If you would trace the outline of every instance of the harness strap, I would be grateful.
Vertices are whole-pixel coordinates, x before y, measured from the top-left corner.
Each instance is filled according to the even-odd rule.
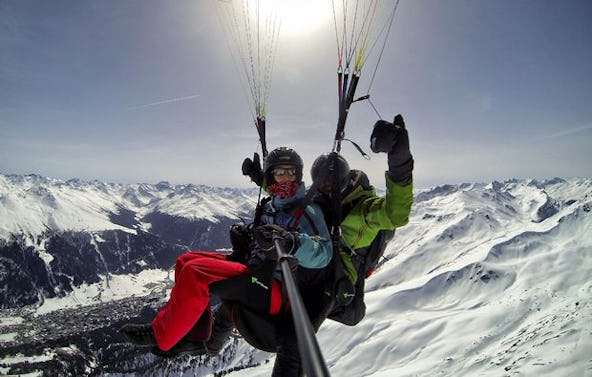
[[[305,217],[311,226],[315,235],[319,235],[319,231],[314,222],[308,213],[302,207],[298,207],[300,208],[297,208],[294,214],[294,220],[295,220],[294,224],[296,228],[299,224],[300,219],[303,215]]]

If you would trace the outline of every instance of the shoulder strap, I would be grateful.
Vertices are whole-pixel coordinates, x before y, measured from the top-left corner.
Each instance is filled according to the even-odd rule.
[[[294,214],[295,224],[295,226],[298,226],[300,218],[304,216],[311,226],[315,235],[319,235],[319,231],[313,220],[310,215],[306,212],[306,208],[298,207]]]

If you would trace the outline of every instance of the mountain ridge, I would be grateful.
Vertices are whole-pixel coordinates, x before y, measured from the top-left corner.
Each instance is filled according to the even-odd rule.
[[[0,277],[3,287],[0,291],[0,308],[40,303],[47,298],[64,296],[83,283],[94,283],[111,274],[136,273],[145,268],[169,269],[177,255],[192,249],[212,250],[229,247],[228,232],[230,225],[250,216],[258,190],[223,189],[199,185],[171,185],[164,181],[154,184],[119,184],[71,179],[66,181],[34,175],[0,175],[0,267],[3,272]]]
[[[565,179],[554,178],[547,180],[511,180],[438,186],[427,190],[417,190],[409,224],[398,229],[375,273],[366,283],[367,316],[358,326],[348,327],[326,320],[317,335],[331,374],[341,376],[498,376],[502,375],[553,376],[591,375],[592,369],[592,283],[592,234],[592,178]],[[169,268],[148,262],[146,253],[136,256],[145,263],[133,264],[137,270],[116,271],[113,266],[124,265],[125,253],[112,253],[118,263],[110,264],[108,248],[117,249],[116,236],[123,240],[135,234],[111,229],[107,235],[77,235],[72,237],[111,237],[103,257],[110,270],[100,269],[100,258],[96,259],[97,281],[88,281],[36,304],[1,310],[0,343],[0,372],[32,372],[45,366],[60,376],[65,364],[85,375],[109,376],[190,375],[270,376],[274,356],[252,348],[241,339],[233,338],[220,356],[209,358],[187,356],[173,360],[155,359],[147,350],[126,345],[116,333],[117,326],[124,321],[149,321],[166,298],[172,282]],[[58,329],[46,340],[44,326],[34,324],[43,319],[45,326],[63,316],[82,319],[90,311],[100,320],[85,329]],[[133,213],[117,219],[124,227],[148,234],[166,244],[164,230],[160,236],[149,232],[166,228]],[[169,201],[193,199],[190,191],[163,196]],[[161,220],[172,229],[184,226],[169,219],[186,219],[167,215]],[[40,333],[34,345],[24,334],[31,334]],[[227,237],[208,232],[202,239]],[[20,352],[29,364],[17,360],[15,355]],[[182,247],[177,251],[171,250],[161,255],[171,255],[186,249]],[[155,187],[146,186],[143,199]],[[71,331],[80,331],[80,336],[71,338]],[[218,198],[212,203],[223,203],[228,199]],[[26,347],[33,346],[34,352],[25,351]],[[207,222],[210,227],[223,224]],[[145,223],[138,226],[131,219]]]

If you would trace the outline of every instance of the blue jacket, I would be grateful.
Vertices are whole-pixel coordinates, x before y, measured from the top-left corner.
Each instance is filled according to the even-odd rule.
[[[298,247],[292,254],[297,258],[300,266],[307,269],[321,269],[329,265],[332,257],[332,241],[321,208],[315,204],[310,204],[303,208],[304,212],[300,217],[295,216],[296,212],[301,210],[299,205],[303,202],[305,194],[305,187],[303,183],[299,187],[295,196],[289,198],[281,198],[276,196],[272,196],[272,200],[265,204],[263,214],[261,220],[262,224],[276,224],[287,230],[292,232],[298,241]]]

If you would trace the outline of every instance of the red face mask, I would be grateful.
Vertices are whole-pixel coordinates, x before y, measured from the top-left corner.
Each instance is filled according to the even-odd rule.
[[[268,187],[270,193],[277,196],[281,198],[287,198],[291,197],[295,195],[299,185],[296,181],[289,181],[287,182],[277,182]]]

